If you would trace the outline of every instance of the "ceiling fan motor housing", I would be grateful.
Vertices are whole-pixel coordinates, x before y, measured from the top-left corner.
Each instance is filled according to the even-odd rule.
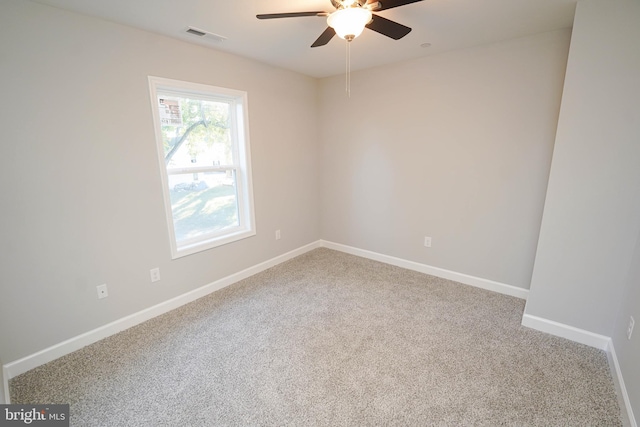
[[[332,5],[337,9],[342,9],[348,7],[363,7],[367,2],[367,0],[331,0]]]

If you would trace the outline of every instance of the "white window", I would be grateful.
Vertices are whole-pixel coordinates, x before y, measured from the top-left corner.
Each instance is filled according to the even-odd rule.
[[[157,147],[165,199],[165,206],[173,259],[255,235],[250,159],[247,104],[247,92],[149,76],[151,100],[156,133]]]

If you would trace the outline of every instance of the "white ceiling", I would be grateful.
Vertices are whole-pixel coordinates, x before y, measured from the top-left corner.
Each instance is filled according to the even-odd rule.
[[[247,57],[299,72],[314,77],[323,77],[345,73],[345,41],[336,36],[325,46],[311,49],[311,45],[326,27],[326,19],[321,17],[304,17],[268,20],[257,20],[255,14],[267,13],[313,11],[334,11],[330,0],[33,0],[38,2],[132,26]],[[425,1],[378,12],[382,16],[410,27],[414,30],[401,40],[395,41],[368,29],[351,44],[351,68],[356,70],[472,46],[489,43],[572,26],[576,0],[423,0]],[[199,38],[184,32],[190,26],[224,36],[226,40],[222,42]],[[431,43],[427,49],[420,46],[424,43]]]

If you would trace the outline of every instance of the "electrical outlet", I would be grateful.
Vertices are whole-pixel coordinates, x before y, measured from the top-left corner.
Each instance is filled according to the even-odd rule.
[[[275,238],[276,240],[280,240],[281,238],[281,232],[280,230],[276,230],[275,233]]]
[[[153,283],[159,281],[160,281],[160,273],[159,268],[155,268],[150,270],[150,274],[151,282]]]
[[[630,316],[627,333],[628,339],[631,340],[631,337],[633,332],[635,321],[633,317],[634,316]]]
[[[107,285],[106,284],[102,284],[102,285],[97,286],[97,289],[98,299],[102,299],[108,297]]]
[[[431,237],[425,236],[424,241],[424,246],[427,247],[431,247],[432,243],[432,241]]]

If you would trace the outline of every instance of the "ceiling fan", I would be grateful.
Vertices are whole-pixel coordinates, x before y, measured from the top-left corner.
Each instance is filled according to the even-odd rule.
[[[264,14],[258,14],[257,19],[271,19],[314,16],[327,17],[327,28],[311,46],[312,48],[326,45],[336,34],[349,42],[361,34],[365,27],[396,40],[400,39],[410,32],[411,28],[372,13],[418,2],[423,0],[383,0],[379,1],[369,0],[331,0],[332,5],[337,9],[333,12],[318,11]]]

